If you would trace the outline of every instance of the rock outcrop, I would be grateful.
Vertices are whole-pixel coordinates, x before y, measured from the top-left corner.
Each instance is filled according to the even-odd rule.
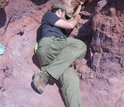
[[[69,13],[72,14],[74,11],[74,9],[78,4],[80,0],[43,0],[10,0],[0,0],[0,44],[5,46],[5,51],[3,55],[0,55],[0,107],[32,107],[36,106],[45,107],[65,107],[59,91],[59,85],[56,80],[52,80],[45,88],[44,94],[39,95],[33,87],[32,84],[32,77],[35,72],[40,70],[38,59],[34,52],[34,47],[41,32],[40,28],[42,16],[43,16],[45,12],[49,11],[51,6],[55,3],[63,3],[67,8]],[[77,60],[73,63],[73,65],[80,78],[80,87],[82,99],[85,107],[124,107],[124,88],[123,84],[124,78],[124,24],[124,0],[89,0],[89,2],[82,8],[81,13],[81,19],[78,25],[70,32],[70,37],[74,37],[78,39],[82,40],[87,44],[88,50],[85,58]],[[1,5],[2,1],[7,2],[8,1],[10,3],[7,5]]]

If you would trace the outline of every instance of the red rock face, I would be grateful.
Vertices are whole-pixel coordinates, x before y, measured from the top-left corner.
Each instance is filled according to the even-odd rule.
[[[92,28],[93,26],[93,36],[91,46],[91,53],[92,57],[91,62],[91,67],[93,71],[92,70],[91,76],[93,77],[90,81],[93,88],[92,91],[91,90],[93,96],[91,96],[96,98],[99,97],[98,100],[94,101],[94,106],[92,107],[98,107],[97,101],[100,105],[102,107],[119,107],[124,106],[123,99],[123,89],[124,88],[122,84],[123,84],[123,79],[124,63],[124,50],[123,46],[124,32],[124,6],[124,2],[120,0],[102,0],[98,2],[97,5],[95,9],[95,14],[94,12],[92,23],[93,23]],[[101,95],[101,99],[100,97]]]
[[[123,7],[124,5],[122,1],[99,1],[96,9],[96,13],[93,19],[93,27],[94,31],[92,45],[91,44],[93,55],[94,53],[92,61],[92,66],[94,70],[106,73],[119,72],[122,68],[123,70],[123,55],[124,57],[123,50],[124,52],[123,45],[123,36],[124,31],[123,20],[124,22],[123,15]],[[105,5],[102,5],[103,4]]]
[[[11,0],[8,5],[4,8],[0,9],[0,44],[5,46],[5,53],[2,55],[0,55],[0,106],[3,107],[40,107],[65,107],[59,92],[59,86],[55,80],[53,80],[46,86],[45,91],[42,95],[39,95],[34,89],[32,85],[32,77],[35,72],[40,70],[38,59],[34,52],[34,47],[37,40],[37,36],[40,36],[40,28],[42,16],[47,12],[54,3],[63,3],[67,8],[69,13],[72,14],[74,11],[74,9],[78,4],[80,0],[43,0]],[[123,84],[124,60],[124,13],[124,4],[123,0],[89,0],[89,2],[82,8],[81,13],[81,19],[76,27],[70,32],[70,37],[74,37],[83,40],[87,44],[88,50],[85,59],[81,59],[74,61],[73,65],[80,78],[80,87],[82,99],[85,107],[124,107],[124,88]]]

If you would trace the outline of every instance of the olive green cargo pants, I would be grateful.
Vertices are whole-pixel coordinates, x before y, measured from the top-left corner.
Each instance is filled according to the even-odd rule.
[[[81,99],[79,87],[79,79],[76,73],[72,67],[69,66],[77,59],[82,58],[85,56],[86,52],[86,45],[81,41],[77,39],[71,38],[59,38],[52,37],[48,37],[41,39],[41,40],[38,47],[38,58],[43,71],[44,69],[54,78],[60,82],[61,88],[62,96],[64,100],[67,107],[84,107]]]

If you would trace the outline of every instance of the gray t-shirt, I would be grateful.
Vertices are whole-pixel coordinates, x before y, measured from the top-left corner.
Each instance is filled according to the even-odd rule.
[[[62,37],[66,38],[66,33],[65,29],[59,28],[53,25],[60,19],[55,13],[49,12],[48,12],[46,13],[45,14],[42,19],[42,27],[41,25],[42,31],[42,38],[47,37],[55,36],[56,37]]]

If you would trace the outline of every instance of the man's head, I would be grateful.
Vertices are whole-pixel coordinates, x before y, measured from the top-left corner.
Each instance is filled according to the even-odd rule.
[[[67,19],[71,19],[71,17],[68,13],[65,6],[61,4],[54,4],[51,8],[51,12],[56,13],[57,11],[57,15],[61,18],[63,18],[63,17]]]

